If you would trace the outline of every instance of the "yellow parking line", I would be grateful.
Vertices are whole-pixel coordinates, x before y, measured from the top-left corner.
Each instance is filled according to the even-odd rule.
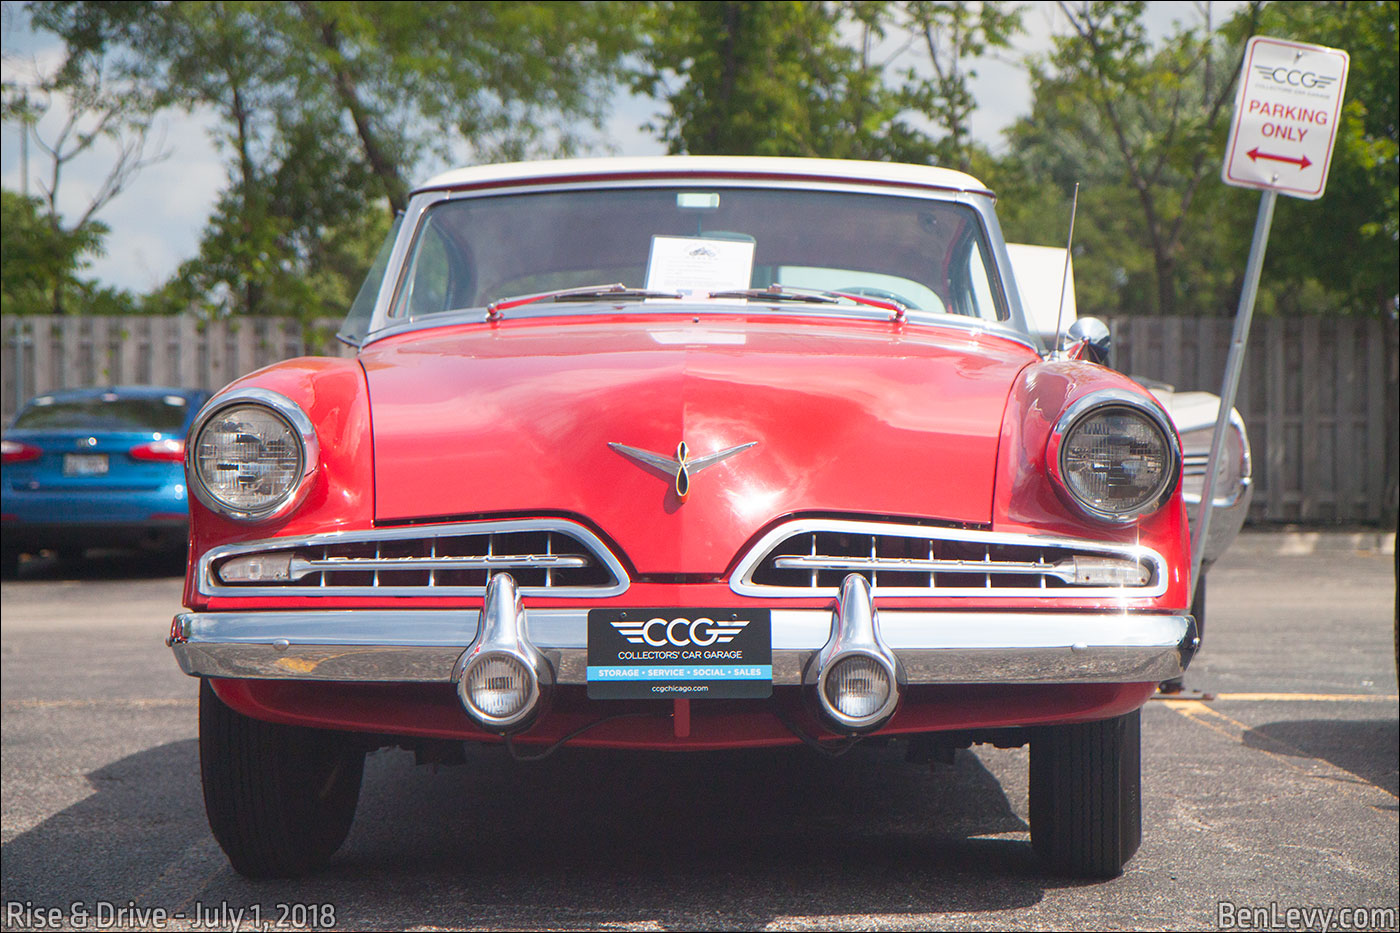
[[[1320,702],[1400,702],[1400,695],[1392,694],[1383,695],[1365,694],[1325,694],[1303,693],[1219,693],[1215,694],[1217,700],[1282,702],[1297,701]]]

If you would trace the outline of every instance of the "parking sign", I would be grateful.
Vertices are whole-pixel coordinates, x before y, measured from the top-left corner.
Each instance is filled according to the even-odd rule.
[[[1226,184],[1276,191],[1305,199],[1317,199],[1324,193],[1340,116],[1350,57],[1346,51],[1256,35],[1248,42],[1222,174]]]

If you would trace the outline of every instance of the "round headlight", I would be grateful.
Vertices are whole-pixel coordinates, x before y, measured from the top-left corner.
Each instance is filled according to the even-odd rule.
[[[290,401],[277,397],[283,403],[276,407],[256,401],[234,402],[212,412],[199,423],[189,454],[192,490],[208,507],[239,520],[261,520],[283,514],[296,500],[314,466],[314,449],[308,450],[308,438],[314,438],[309,421]]]
[[[847,719],[858,722],[874,716],[884,709],[890,697],[893,685],[887,669],[873,658],[863,655],[851,655],[837,661],[826,675],[824,686],[825,697],[831,708]]]
[[[520,660],[507,654],[492,654],[479,657],[468,666],[459,684],[459,694],[471,712],[488,725],[510,722],[528,711],[538,693],[534,673]]]
[[[1093,517],[1111,521],[1126,521],[1155,509],[1165,502],[1176,482],[1179,469],[1179,456],[1174,435],[1156,416],[1132,404],[1109,404],[1092,405],[1083,411],[1066,413],[1067,429],[1052,436],[1052,467],[1056,480],[1074,503]]]

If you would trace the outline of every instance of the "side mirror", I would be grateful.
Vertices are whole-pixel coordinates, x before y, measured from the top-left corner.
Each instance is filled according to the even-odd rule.
[[[1108,367],[1112,367],[1112,340],[1108,326],[1100,319],[1093,317],[1078,317],[1067,331],[1068,343],[1072,345],[1078,343],[1083,343],[1083,348],[1080,357]]]

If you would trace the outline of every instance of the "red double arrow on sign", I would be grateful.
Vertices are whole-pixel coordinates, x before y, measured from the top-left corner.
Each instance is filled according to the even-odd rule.
[[[1249,158],[1256,162],[1260,159],[1296,164],[1300,170],[1305,169],[1313,164],[1306,156],[1292,157],[1261,152],[1257,146],[1246,153]]]

